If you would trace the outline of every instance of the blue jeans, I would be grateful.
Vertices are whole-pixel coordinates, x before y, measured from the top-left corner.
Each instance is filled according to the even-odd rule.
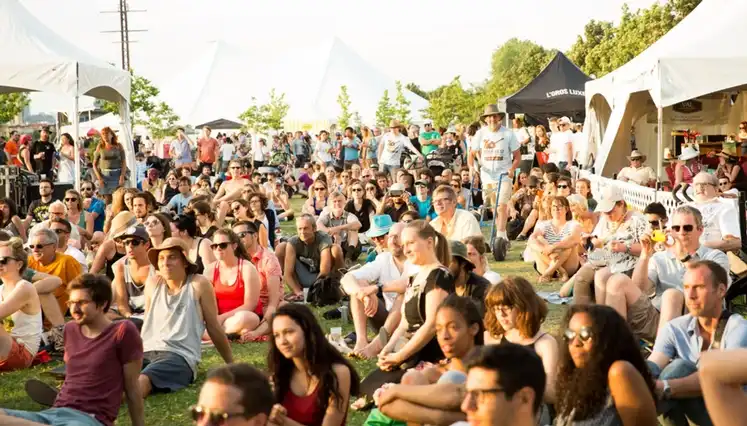
[[[43,411],[35,412],[16,410],[0,410],[0,413],[4,412],[6,415],[45,425],[57,425],[62,424],[66,425],[91,426],[102,426],[102,423],[97,420],[91,415],[75,409],[60,407],[54,407]]]
[[[696,425],[701,426],[707,426],[713,424],[708,414],[703,397],[693,397],[691,398],[679,398],[659,401],[657,409],[660,423],[665,426],[688,426],[691,422]],[[689,361],[681,359],[673,359],[664,369],[660,369],[654,362],[647,361],[648,366],[653,376],[660,380],[668,380],[682,378],[686,377],[698,371],[697,366]]]

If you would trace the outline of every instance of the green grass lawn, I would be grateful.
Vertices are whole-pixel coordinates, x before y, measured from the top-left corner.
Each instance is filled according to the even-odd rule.
[[[203,352],[202,362],[200,363],[197,381],[186,389],[173,394],[160,394],[149,397],[145,402],[146,424],[150,426],[172,426],[192,424],[188,414],[188,408],[196,402],[200,386],[208,370],[222,363],[222,360],[214,348],[205,348]],[[24,392],[24,382],[30,378],[37,378],[54,384],[54,380],[43,373],[59,365],[59,363],[52,363],[21,372],[0,374],[0,407],[36,411],[43,408],[29,399]],[[522,262],[520,255],[525,248],[525,243],[514,243],[505,262],[491,262],[491,268],[503,276],[516,275],[526,278],[535,284],[538,276],[530,264]],[[266,365],[267,343],[253,343],[249,344],[231,344],[235,362],[246,362],[261,369]],[[545,330],[556,335],[565,308],[557,305],[549,305],[549,314],[544,326]],[[340,320],[326,321],[320,315],[331,307],[314,310],[322,326],[328,332],[330,327],[342,326],[345,334],[352,331],[352,324],[343,325]],[[375,368],[375,361],[352,360],[362,378]],[[362,425],[368,413],[349,412],[347,425]],[[122,406],[117,425],[131,425],[126,407]],[[280,225],[285,235],[295,234],[294,223],[284,222]],[[556,291],[559,287],[559,283],[536,285],[537,290]],[[304,200],[297,198],[291,201],[295,211],[299,211]]]

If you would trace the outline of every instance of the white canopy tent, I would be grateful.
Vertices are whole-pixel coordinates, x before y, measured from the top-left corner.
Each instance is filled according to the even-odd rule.
[[[92,56],[66,40],[46,26],[21,5],[18,0],[3,0],[0,4],[0,83],[0,93],[36,91],[52,92],[67,96],[74,101],[72,106],[73,128],[78,129],[79,113],[79,97],[86,95],[119,103],[122,118],[120,140],[126,151],[127,163],[130,170],[135,171],[135,163],[128,104],[130,96],[131,78],[129,73]],[[79,150],[76,148],[76,187],[80,186],[80,164],[78,160]],[[79,135],[77,131],[73,135],[77,145]],[[130,173],[132,183],[134,184],[134,173]]]
[[[78,133],[82,135],[86,134],[89,130],[94,129],[99,131],[105,127],[109,127],[115,130],[118,128],[122,120],[117,114],[109,113],[88,121],[83,121],[79,122]],[[145,126],[139,125],[135,125],[133,128],[133,134],[145,136],[150,134],[149,130]],[[75,127],[72,124],[60,127],[60,133],[69,133],[72,135],[75,131]]]
[[[617,150],[612,154],[614,141],[627,142],[636,132],[630,128],[652,109],[658,116],[656,128],[657,136],[656,160],[660,171],[665,133],[663,119],[664,109],[681,102],[718,92],[737,91],[747,84],[747,54],[744,50],[744,43],[747,39],[747,26],[743,25],[743,17],[747,15],[747,2],[735,0],[705,0],[679,24],[641,54],[611,73],[599,79],[586,83],[587,116],[597,121],[593,127],[603,132],[592,136],[592,143],[597,143],[598,156],[596,165],[597,173],[602,173],[608,158],[619,158]],[[727,111],[730,116],[729,128],[738,113]],[[734,107],[739,109],[745,106],[739,101]]]

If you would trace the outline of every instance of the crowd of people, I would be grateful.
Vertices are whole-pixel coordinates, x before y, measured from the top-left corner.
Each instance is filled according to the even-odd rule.
[[[591,182],[576,173],[581,129],[564,116],[527,129],[518,117],[510,130],[503,125],[506,113],[489,104],[479,122],[442,129],[408,127],[393,119],[388,127],[285,133],[268,142],[239,135],[212,137],[208,127],[195,142],[180,128],[172,141],[140,142],[137,170],[127,170],[123,148],[112,129],[102,128],[79,191],[68,189],[61,200],[52,196],[66,165],[49,162],[41,147],[14,154],[24,168],[42,162],[39,198],[22,213],[9,198],[0,198],[0,320],[0,372],[23,369],[59,356],[64,362],[60,390],[32,380],[26,387],[31,399],[50,407],[37,413],[0,408],[0,424],[113,425],[124,401],[133,425],[145,425],[143,399],[154,393],[177,392],[194,383],[204,347],[214,347],[226,365],[210,371],[190,414],[198,425],[345,425],[350,411],[371,409],[365,424],[580,425],[737,424],[747,368],[741,357],[747,349],[747,320],[724,309],[727,289],[732,281],[727,253],[742,249],[738,213],[719,180],[733,175],[725,166],[716,173],[702,171],[693,175],[694,199],[670,212],[657,202],[635,212],[615,184],[594,195]],[[488,255],[501,262],[518,241],[527,241],[521,258],[535,266],[537,283],[558,282],[560,296],[573,298],[556,337],[544,327],[549,309],[532,282],[509,271],[490,270]],[[354,331],[343,337],[326,333],[307,303],[332,288],[337,297],[329,316],[349,314]],[[267,369],[263,373],[235,358],[230,343],[267,343]],[[649,185],[658,179],[640,168],[642,156],[635,150],[619,179]],[[375,359],[377,368],[363,377],[350,359]],[[295,233],[285,235],[279,228],[282,221],[294,221]],[[126,187],[128,172],[137,174],[137,187]],[[305,197],[297,211],[289,200]]]

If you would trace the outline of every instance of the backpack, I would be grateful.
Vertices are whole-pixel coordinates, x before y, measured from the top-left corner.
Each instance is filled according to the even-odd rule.
[[[339,279],[327,276],[318,278],[312,285],[309,290],[307,298],[307,302],[312,305],[318,307],[333,305],[339,303],[342,298],[342,293],[340,287],[340,283]]]

